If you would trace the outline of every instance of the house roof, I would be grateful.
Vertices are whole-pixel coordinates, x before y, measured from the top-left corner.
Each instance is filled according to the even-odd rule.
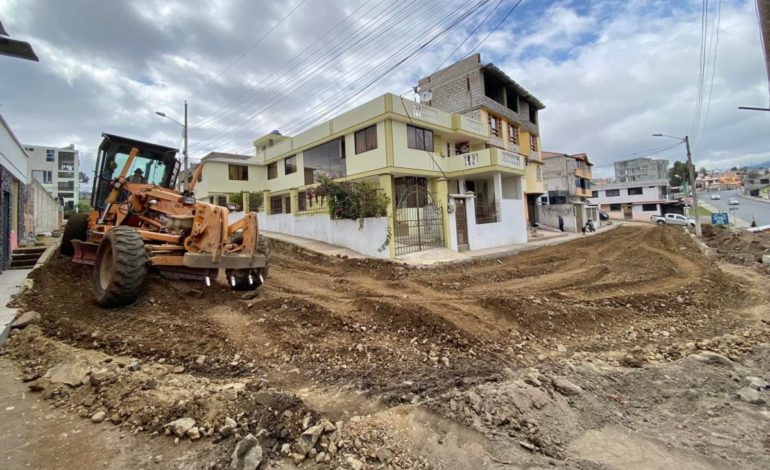
[[[205,156],[201,160],[201,162],[223,162],[243,164],[250,164],[257,165],[258,163],[250,160],[255,158],[251,155],[234,154],[219,152],[211,152]]]
[[[523,87],[516,82],[500,69],[492,63],[481,66],[482,70],[490,72],[498,76],[497,77],[511,86],[518,92],[521,97],[525,98],[529,102],[535,105],[539,109],[544,109],[545,105]]]
[[[585,162],[588,166],[594,166],[589,160],[586,153],[570,154],[554,152],[542,151],[541,154],[544,159],[548,159],[561,157],[572,158],[576,160],[580,160]]]

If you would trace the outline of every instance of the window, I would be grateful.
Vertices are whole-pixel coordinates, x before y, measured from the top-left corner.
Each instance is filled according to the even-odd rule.
[[[74,191],[74,181],[68,181],[64,182],[58,182],[58,190],[61,191]]]
[[[518,127],[513,125],[509,125],[508,128],[508,134],[510,144],[519,145],[519,129]]]
[[[642,210],[646,212],[653,211],[657,211],[657,204],[642,204]]]
[[[248,166],[242,165],[234,165],[230,164],[228,167],[229,180],[246,181],[248,180]]]
[[[590,197],[595,198],[599,197],[599,191],[595,190],[592,191],[592,196]]]
[[[609,210],[613,212],[620,211],[621,211],[621,204],[619,203],[615,204],[611,204],[608,206],[610,206]]]
[[[55,150],[51,149],[47,149],[46,152],[46,161],[49,162],[54,162],[55,160]]]
[[[325,176],[333,179],[346,176],[345,153],[344,139],[336,139],[304,151],[304,158],[305,184],[312,184],[320,182],[320,177]]]
[[[283,196],[274,196],[270,198],[270,214],[279,214],[283,213]]]
[[[455,155],[459,155],[471,152],[470,151],[470,143],[468,142],[459,142],[455,144]]]
[[[377,130],[376,125],[374,125],[356,132],[354,133],[355,147],[355,154],[360,154],[377,148]]]
[[[407,125],[407,146],[412,149],[421,150],[432,152],[434,151],[433,138],[433,131],[409,125]]]
[[[540,165],[536,165],[536,180],[539,181],[543,181],[542,168]]]
[[[225,195],[219,195],[215,196],[215,204],[221,207],[226,207],[227,205],[227,196]]]
[[[59,158],[58,169],[66,171],[74,171],[75,167],[75,156],[74,152],[70,152],[60,151],[59,154]]]
[[[533,134],[530,134],[530,146],[531,150],[536,152],[537,150],[537,136]]]
[[[284,165],[285,173],[286,175],[296,173],[297,170],[296,155],[285,158]]]
[[[634,187],[632,188],[628,188],[628,195],[642,195],[643,193],[643,188],[639,187]]]
[[[36,149],[33,147],[24,147],[25,150],[29,152],[32,152]]]
[[[530,103],[529,106],[529,121],[535,124],[537,124],[537,109],[534,105],[534,104]]]
[[[620,190],[618,189],[609,189],[605,191],[606,198],[607,197],[616,197],[620,196]]]
[[[52,171],[40,170],[32,170],[32,177],[36,179],[41,183],[48,184],[52,183]]]
[[[275,162],[267,165],[267,178],[268,180],[277,178],[278,174],[277,169],[277,162]]]
[[[500,133],[501,121],[498,117],[491,115],[488,116],[489,124],[492,136],[499,137],[500,137]]]
[[[74,179],[74,172],[65,172],[59,171],[58,174],[58,178],[61,179]]]

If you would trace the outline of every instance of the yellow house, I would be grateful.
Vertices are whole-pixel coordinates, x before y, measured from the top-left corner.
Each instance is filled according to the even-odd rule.
[[[488,123],[464,115],[449,113],[391,94],[385,94],[295,136],[284,136],[274,132],[254,141],[256,153],[247,163],[260,166],[251,190],[264,190],[264,213],[259,218],[262,229],[316,239],[347,247],[372,256],[391,257],[435,247],[446,247],[454,250],[479,249],[527,242],[524,190],[527,173],[526,155],[489,145],[490,132]],[[362,228],[356,221],[330,220],[322,201],[313,196],[313,189],[323,175],[338,181],[372,181],[390,200],[387,217],[366,220]]]
[[[260,175],[265,171],[260,164],[254,160],[253,156],[215,152],[211,152],[200,160],[204,166],[202,174],[195,188],[196,199],[224,206],[231,201],[233,194],[256,191]]]

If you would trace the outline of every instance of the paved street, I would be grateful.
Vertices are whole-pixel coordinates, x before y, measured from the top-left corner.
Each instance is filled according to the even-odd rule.
[[[770,202],[766,203],[738,196],[738,191],[731,190],[712,193],[699,193],[699,198],[709,204],[727,212],[728,210],[728,202],[730,198],[737,198],[740,202],[739,208],[737,212],[737,217],[750,223],[753,216],[758,225],[770,224]],[[722,200],[710,200],[711,194],[719,194]]]

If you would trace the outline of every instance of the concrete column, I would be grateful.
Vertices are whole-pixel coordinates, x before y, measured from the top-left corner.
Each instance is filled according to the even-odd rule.
[[[389,173],[384,175],[379,175],[379,187],[384,193],[389,198],[390,202],[387,207],[387,211],[388,229],[390,233],[390,237],[388,249],[390,258],[395,258],[395,231],[394,216],[396,200],[394,191],[393,178]]]
[[[295,214],[299,211],[298,206],[298,190],[295,189],[290,191],[290,213]]]
[[[502,194],[502,178],[501,173],[497,172],[493,174],[493,179],[494,199],[499,209],[498,214],[499,219],[501,222],[504,218],[504,215],[502,213],[502,202],[503,198]]]
[[[271,192],[267,190],[263,191],[263,208],[266,215],[270,215],[270,198]]]
[[[241,192],[242,202],[242,206],[244,213],[246,213],[250,212],[250,206],[249,193],[244,191],[245,192]]]
[[[445,246],[451,248],[451,240],[450,225],[448,219],[450,215],[447,212],[449,201],[448,181],[443,177],[435,180],[435,201],[439,209],[442,213],[442,228],[444,236],[444,240]]]
[[[465,179],[462,177],[461,176],[458,180],[459,184],[459,192],[460,194],[464,194],[466,190]]]

